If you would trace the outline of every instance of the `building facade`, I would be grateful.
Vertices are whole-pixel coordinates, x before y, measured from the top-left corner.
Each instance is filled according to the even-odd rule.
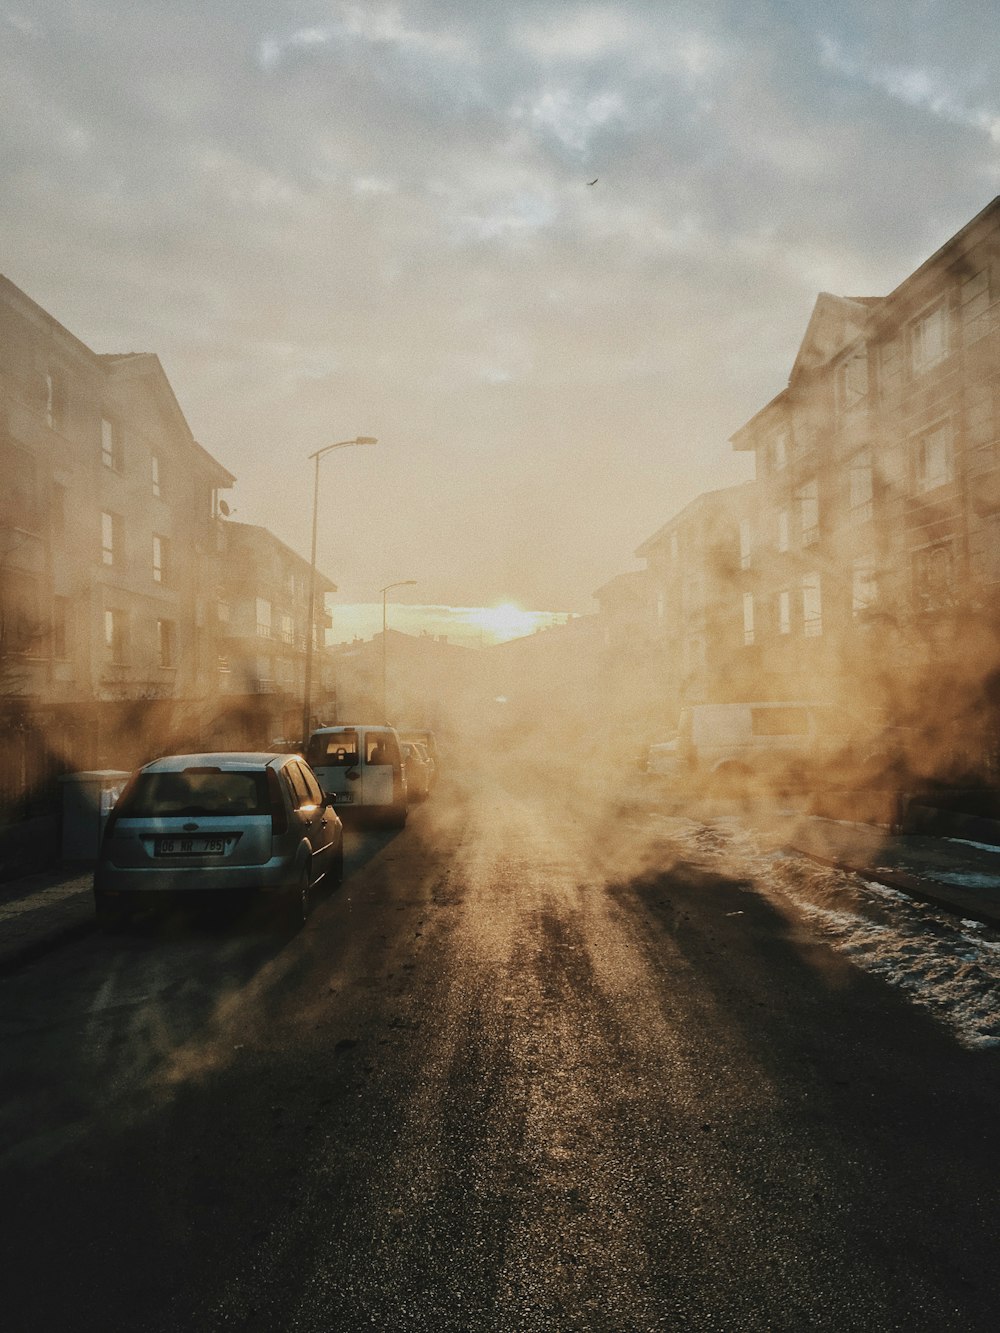
[[[301,741],[311,564],[263,527],[229,520],[220,527],[220,577],[209,614],[214,618],[220,642],[216,665],[219,702],[212,729],[215,744],[266,746],[276,740]],[[335,583],[317,571],[315,578],[311,701],[312,726],[335,721],[338,715],[332,651],[326,647],[325,632],[332,624],[325,597],[337,591]]]
[[[300,734],[310,564],[263,529],[231,522],[223,495],[236,479],[195,440],[157,357],[149,353],[98,355],[7,279],[0,277],[0,722],[7,742],[0,750],[0,806],[10,812],[36,792],[51,794],[58,773],[98,767],[128,768],[167,749],[253,742]],[[335,585],[318,573],[312,696],[317,717],[335,714],[335,691],[325,633],[324,597]]]
[[[936,747],[935,768],[983,765],[965,739],[995,711],[1000,640],[996,603],[1000,580],[1000,199],[994,201],[886,297],[854,299],[820,295],[786,388],[732,437],[735,448],[754,452],[761,502],[744,589],[758,670],[782,696],[827,697],[883,720],[919,725]]]

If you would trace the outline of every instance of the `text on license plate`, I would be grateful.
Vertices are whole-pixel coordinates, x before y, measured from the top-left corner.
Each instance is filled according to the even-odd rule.
[[[333,800],[335,804],[340,804],[351,803],[353,800],[353,793],[347,792],[349,793],[343,793],[333,794]]]
[[[174,855],[183,856],[212,854],[219,855],[226,853],[227,839],[223,837],[197,837],[193,838],[160,838],[156,845],[156,854],[161,857]]]

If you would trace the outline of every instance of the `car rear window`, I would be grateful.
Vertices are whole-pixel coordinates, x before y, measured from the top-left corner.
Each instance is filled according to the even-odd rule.
[[[757,708],[751,710],[752,734],[760,736],[793,736],[806,735],[809,730],[809,712],[806,708],[790,706],[791,707]]]
[[[315,735],[310,739],[306,757],[312,767],[355,767],[359,762],[358,738],[355,732],[337,732],[339,733]]]
[[[177,772],[156,772],[139,774],[132,790],[125,795],[116,812],[121,818],[209,815],[264,815],[270,812],[265,773],[261,770],[223,770],[206,768],[192,768]]]

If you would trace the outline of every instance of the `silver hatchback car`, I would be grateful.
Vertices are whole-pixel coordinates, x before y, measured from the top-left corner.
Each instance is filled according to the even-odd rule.
[[[340,819],[307,763],[300,755],[267,753],[190,754],[160,758],[134,772],[109,816],[93,877],[97,919],[112,925],[142,903],[189,905],[222,898],[247,906],[263,900],[279,908],[282,920],[292,928],[305,922],[317,887],[339,884],[343,873],[343,831]]]

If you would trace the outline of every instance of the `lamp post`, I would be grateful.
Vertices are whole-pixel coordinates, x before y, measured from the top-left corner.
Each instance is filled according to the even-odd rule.
[[[411,579],[392,583],[381,589],[383,609],[382,629],[382,715],[384,724],[388,726],[387,705],[387,660],[386,651],[387,629],[387,610],[386,595],[389,590],[402,586],[414,586],[417,581]]]
[[[318,501],[319,467],[321,458],[333,450],[358,445],[373,445],[377,443],[377,438],[359,436],[354,439],[333,443],[323,447],[309,456],[315,462],[314,477],[309,592],[306,637],[302,723],[302,746],[308,742],[310,727],[312,668],[314,645],[314,630]]]

